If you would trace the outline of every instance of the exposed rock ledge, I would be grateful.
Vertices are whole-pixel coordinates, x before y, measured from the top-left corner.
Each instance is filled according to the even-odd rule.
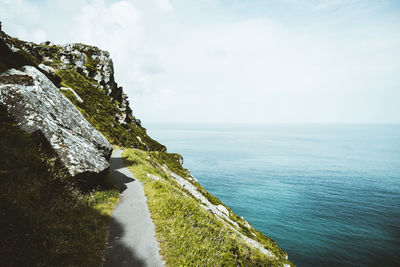
[[[64,165],[72,176],[87,173],[100,173],[109,167],[108,159],[110,158],[112,151],[112,146],[105,137],[94,128],[82,115],[68,99],[61,94],[59,90],[47,77],[34,67],[30,66],[24,66],[20,70],[10,69],[0,75],[0,105],[4,106],[9,114],[15,118],[19,126],[28,133],[39,132],[43,135],[57,154]]]

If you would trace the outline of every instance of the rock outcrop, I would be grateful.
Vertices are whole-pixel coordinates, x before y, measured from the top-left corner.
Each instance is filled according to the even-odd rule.
[[[57,68],[67,70],[73,70],[97,82],[104,91],[106,95],[111,97],[112,100],[118,101],[118,108],[120,113],[116,114],[116,120],[123,124],[133,122],[141,126],[140,120],[133,117],[132,112],[129,106],[128,96],[123,93],[123,89],[115,82],[114,75],[114,69],[113,62],[108,52],[100,49],[96,47],[78,43],[68,44],[58,46],[49,42],[45,42],[38,45],[30,42],[23,44],[23,49],[33,55],[46,64],[40,64],[39,67],[43,70],[47,71],[48,65],[56,65]]]
[[[58,155],[61,161],[72,176],[87,173],[100,173],[109,167],[108,159],[110,158],[112,151],[112,146],[103,135],[96,130],[82,115],[76,108],[59,90],[46,76],[33,66],[25,66],[18,70],[14,69],[10,69],[0,75],[0,104],[6,109],[9,114],[13,116],[23,130],[29,133],[40,132]]]
[[[135,118],[129,104],[128,97],[120,86],[115,82],[113,62],[108,52],[93,46],[78,43],[61,45],[56,45],[50,42],[45,42],[38,44],[22,41],[11,37],[0,30],[0,73],[12,68],[17,69],[27,65],[33,66],[45,75],[79,110],[86,119],[113,144],[125,147],[131,147],[151,151],[166,151],[166,147],[150,137],[142,126],[140,120]]]

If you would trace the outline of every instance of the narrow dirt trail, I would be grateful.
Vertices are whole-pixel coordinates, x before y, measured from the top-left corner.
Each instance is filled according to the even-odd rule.
[[[111,167],[111,173],[115,181],[120,187],[122,192],[120,200],[114,211],[111,222],[105,257],[104,267],[115,266],[146,266],[153,267],[164,266],[159,253],[158,243],[155,238],[155,234],[154,225],[150,217],[142,185],[125,166],[121,157],[122,151],[115,151],[112,156],[110,161]]]

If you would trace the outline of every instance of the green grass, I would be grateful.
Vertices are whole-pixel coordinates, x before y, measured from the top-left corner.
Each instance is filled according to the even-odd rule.
[[[173,161],[174,157],[162,152],[147,152],[134,149],[128,149],[123,154],[125,163],[135,176],[143,182],[145,193],[147,197],[147,203],[156,227],[156,234],[160,244],[162,254],[168,266],[279,266],[284,262],[291,263],[284,259],[284,255],[278,255],[277,259],[273,259],[263,254],[258,250],[247,245],[241,237],[228,226],[223,220],[218,218],[202,207],[200,203],[185,192],[170,175],[162,170],[161,164],[178,167]],[[161,180],[159,181],[146,177],[147,173],[159,176]],[[181,171],[176,173],[187,172],[181,167]]]
[[[149,155],[154,161],[159,163],[159,164],[163,165],[165,164],[169,169],[170,170],[179,175],[182,177],[187,178],[190,174],[190,172],[186,169],[184,169],[180,163],[180,160],[183,160],[183,157],[179,154],[175,153],[155,152]],[[222,202],[217,198],[204,189],[199,183],[195,181],[191,181],[197,188],[212,204],[217,205],[221,204]]]
[[[67,91],[62,91],[65,96],[78,108],[86,119],[109,140],[112,144],[127,147],[133,147],[145,150],[165,150],[165,147],[147,135],[146,130],[142,127],[133,123],[123,125],[116,119],[117,115],[121,115],[121,113],[117,107],[118,103],[109,96],[108,97],[96,82],[72,69],[64,69],[56,71],[62,80],[61,85],[72,88],[82,99],[85,102],[81,103],[77,102],[75,96]],[[137,136],[139,136],[144,143],[140,142]]]
[[[85,193],[79,189],[58,160],[56,156],[48,147],[41,136],[35,134],[31,135],[22,132],[12,120],[6,116],[4,110],[0,110],[0,237],[0,266],[100,266],[103,259],[107,232],[112,211],[119,199],[119,190],[108,180],[110,176],[105,176],[102,186]]]
[[[80,189],[78,184],[74,182],[44,139],[36,134],[30,135],[23,132],[6,114],[6,110],[0,109],[0,244],[0,266],[100,266],[103,259],[107,232],[112,211],[119,199],[119,192],[109,180],[109,176],[104,178],[99,188],[93,188],[88,192],[85,184],[85,191]],[[36,66],[41,63],[45,63],[56,69],[60,77],[62,86],[73,88],[85,102],[79,103],[73,94],[66,90],[61,91],[80,111],[89,122],[116,146],[135,147],[146,150],[165,150],[166,148],[148,136],[145,129],[137,123],[132,115],[129,115],[132,123],[122,124],[115,118],[122,113],[118,108],[119,102],[106,95],[98,83],[88,76],[74,70],[73,66],[64,65],[60,60],[61,46],[35,45],[30,48],[22,41],[8,36],[0,30],[0,51],[2,55],[0,62],[0,72],[25,65]],[[96,70],[98,63],[92,56],[97,48],[85,46],[87,59],[86,66],[92,75]],[[17,53],[12,52],[2,38],[19,49]],[[43,57],[50,57],[51,61],[42,62]],[[69,69],[60,70],[61,65]],[[22,46],[30,51],[23,51]],[[138,135],[145,145],[138,140]]]
[[[146,134],[146,130],[136,120],[132,114],[130,108],[127,107],[128,118],[126,123],[120,123],[118,120],[121,114],[121,99],[114,99],[106,94],[101,88],[100,84],[90,77],[98,70],[99,61],[92,56],[99,52],[98,48],[82,44],[78,44],[74,47],[86,55],[86,59],[85,66],[89,72],[89,75],[85,75],[82,71],[77,71],[74,66],[70,66],[65,64],[60,61],[62,49],[60,46],[38,45],[27,46],[25,42],[8,36],[4,32],[0,31],[0,53],[2,57],[0,61],[0,73],[10,68],[19,68],[24,65],[31,65],[37,67],[41,62],[54,68],[59,77],[52,77],[55,75],[46,75],[58,86],[60,77],[62,86],[73,88],[84,101],[84,103],[78,103],[74,95],[63,90],[63,93],[81,112],[87,120],[109,140],[112,144],[127,147],[132,147],[145,150],[156,151],[165,151],[166,147],[156,141]],[[11,44],[20,50],[16,53],[12,52],[5,43]],[[52,60],[43,61],[47,57]],[[29,52],[23,50],[28,48]]]
[[[10,37],[0,30],[0,52],[1,56],[0,65],[0,74],[10,68],[19,68],[25,65],[30,65],[35,66],[39,64],[39,60],[34,57],[25,51],[20,48],[23,42],[15,38]],[[15,48],[21,49],[17,52],[14,52],[9,49],[6,43],[12,44]]]
[[[86,68],[87,68],[89,72],[89,76],[93,76],[96,71],[97,64],[99,63],[97,59],[96,61],[93,57],[93,50],[89,50],[89,51],[86,56]]]

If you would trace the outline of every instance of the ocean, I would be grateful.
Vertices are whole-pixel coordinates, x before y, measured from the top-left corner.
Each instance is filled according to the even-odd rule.
[[[236,213],[246,219],[257,229],[276,241],[288,254],[290,259],[298,266],[400,266],[400,125],[356,124],[272,124],[259,125],[247,124],[230,125],[208,124],[149,124],[145,126],[152,137],[167,146],[169,152],[181,153],[184,157],[184,164],[206,189],[219,198]]]

